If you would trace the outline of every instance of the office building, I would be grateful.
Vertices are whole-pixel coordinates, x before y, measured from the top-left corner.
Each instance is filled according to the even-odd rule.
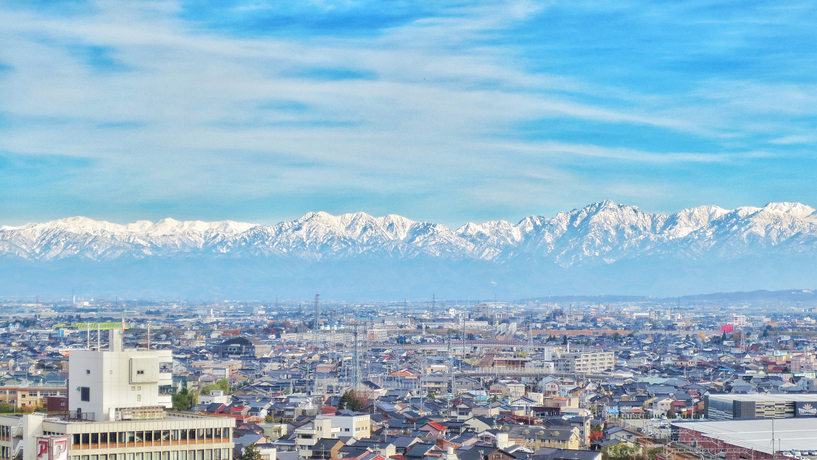
[[[169,390],[172,380],[170,369],[172,358],[170,351],[155,350],[121,349],[121,331],[112,329],[109,350],[72,350],[69,360],[68,405],[70,413],[60,416],[51,416],[38,413],[0,416],[0,459],[43,460],[232,460],[232,429],[236,421],[231,418],[210,417],[166,412],[172,405]]]

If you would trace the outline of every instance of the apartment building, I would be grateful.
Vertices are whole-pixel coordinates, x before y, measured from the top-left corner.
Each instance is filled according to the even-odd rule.
[[[554,360],[555,371],[559,373],[581,374],[590,373],[599,373],[613,369],[615,364],[614,352],[569,352],[559,354]]]
[[[0,401],[11,405],[20,410],[28,410],[45,407],[47,397],[63,397],[67,396],[67,388],[63,385],[37,385],[35,386],[21,385],[15,386],[0,386]]]

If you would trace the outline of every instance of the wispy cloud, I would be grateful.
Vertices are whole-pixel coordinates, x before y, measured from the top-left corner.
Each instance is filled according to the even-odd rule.
[[[35,158],[72,158],[80,161],[59,193],[75,198],[67,209],[53,209],[42,193],[26,195],[38,185],[28,183],[25,169],[7,168],[4,175],[14,178],[18,193],[0,207],[13,220],[36,220],[36,213],[88,214],[115,211],[125,220],[177,212],[179,218],[230,218],[269,222],[313,210],[391,212],[458,223],[493,211],[508,219],[576,206],[630,190],[651,190],[656,173],[674,190],[697,173],[700,194],[688,194],[683,206],[694,205],[714,190],[730,200],[754,199],[760,191],[740,183],[738,175],[753,174],[795,155],[803,161],[802,148],[814,145],[816,83],[804,76],[816,66],[807,42],[784,49],[767,43],[772,36],[787,44],[806,35],[814,8],[753,10],[701,1],[660,7],[640,2],[410,2],[324,1],[302,2],[111,2],[99,0],[41,9],[18,3],[0,7],[0,94],[0,151],[20,164]],[[667,210],[678,203],[650,198],[654,210]],[[794,195],[811,188],[805,181],[789,184]],[[45,163],[41,168],[59,170],[59,163]]]

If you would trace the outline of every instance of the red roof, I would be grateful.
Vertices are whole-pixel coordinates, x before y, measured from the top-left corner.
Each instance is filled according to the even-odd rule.
[[[445,427],[444,427],[438,423],[433,421],[431,421],[427,423],[434,428],[439,431],[444,431],[445,429]]]

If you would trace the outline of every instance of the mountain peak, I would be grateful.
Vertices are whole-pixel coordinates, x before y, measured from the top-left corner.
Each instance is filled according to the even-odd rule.
[[[772,202],[763,207],[764,211],[780,212],[789,214],[800,218],[804,218],[814,213],[815,209],[809,206],[796,202]]]

